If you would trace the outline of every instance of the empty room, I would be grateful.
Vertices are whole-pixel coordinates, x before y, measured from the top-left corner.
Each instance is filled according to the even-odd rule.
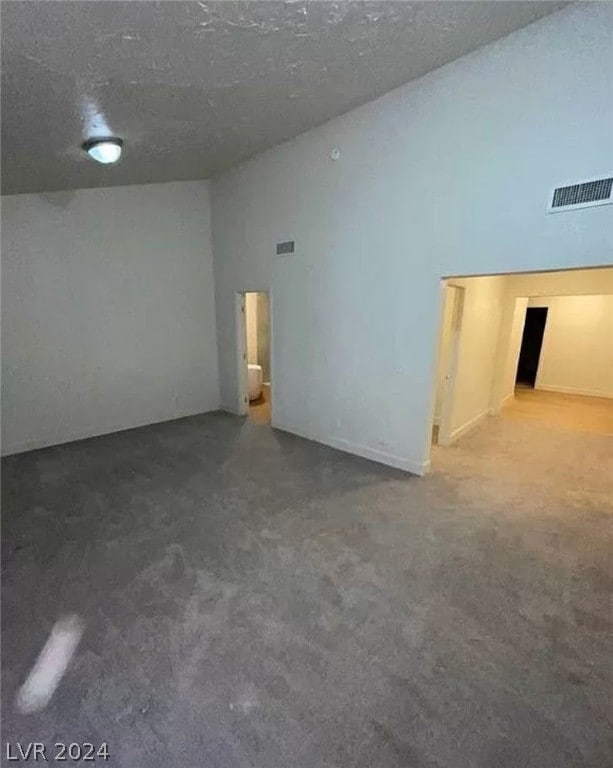
[[[432,434],[433,446],[456,446],[453,451],[434,449],[438,461],[455,459],[497,462],[502,456],[511,467],[507,444],[524,437],[521,423],[531,421],[547,434],[551,428],[608,435],[613,433],[613,267],[505,275],[447,278],[442,283],[442,317],[437,349],[437,370]],[[560,447],[556,471],[565,473],[569,465],[583,460],[580,452],[573,456],[571,446]],[[524,454],[537,463],[540,455],[534,443],[523,446]],[[508,425],[509,421],[519,422],[515,427]]]
[[[613,765],[613,526],[613,4],[602,2],[405,2],[381,1],[123,2],[4,0],[0,3],[1,68],[2,598],[2,758],[3,762],[94,762],[124,768],[363,768],[604,768]]]

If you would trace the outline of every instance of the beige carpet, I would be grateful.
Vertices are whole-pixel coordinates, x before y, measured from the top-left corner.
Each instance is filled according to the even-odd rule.
[[[613,399],[565,394],[519,387],[515,391],[515,397],[504,405],[502,416],[507,420],[539,422],[551,426],[566,429],[604,434],[613,434]]]
[[[250,403],[249,412],[249,418],[256,423],[270,423],[271,414],[270,397],[270,385],[264,385],[262,389],[262,394],[260,398]]]

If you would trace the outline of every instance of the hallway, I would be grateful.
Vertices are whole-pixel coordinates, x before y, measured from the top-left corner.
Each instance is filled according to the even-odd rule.
[[[613,435],[613,399],[566,394],[520,386],[516,388],[514,398],[508,401],[503,407],[501,414],[503,418],[512,421],[529,421],[563,429]]]

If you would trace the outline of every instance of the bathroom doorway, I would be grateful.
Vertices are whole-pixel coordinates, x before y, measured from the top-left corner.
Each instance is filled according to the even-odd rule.
[[[271,419],[271,383],[270,316],[269,295],[267,291],[244,292],[245,351],[243,355],[243,367],[246,367],[246,374],[243,378],[246,384],[246,394],[248,405],[246,412],[250,420],[263,424],[269,424]]]

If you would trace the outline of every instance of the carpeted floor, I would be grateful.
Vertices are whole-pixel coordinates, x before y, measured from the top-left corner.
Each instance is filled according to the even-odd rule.
[[[210,414],[15,456],[3,461],[3,564],[2,661],[3,737],[6,742],[109,742],[109,765],[127,768],[346,768],[569,768],[606,768],[613,765],[613,616],[613,438],[493,418],[454,447],[434,449],[433,474],[421,480],[226,414]],[[31,667],[54,622],[65,612],[78,612],[87,626],[77,654],[49,707],[40,715],[18,715],[13,705],[16,690]]]
[[[265,424],[269,424],[271,419],[270,384],[265,384],[262,389],[261,397],[254,401],[250,402],[249,407],[249,418],[256,423]]]
[[[505,403],[502,415],[507,419],[519,421],[533,421],[562,429],[613,435],[613,398],[572,395],[520,386],[515,389],[514,397]]]

